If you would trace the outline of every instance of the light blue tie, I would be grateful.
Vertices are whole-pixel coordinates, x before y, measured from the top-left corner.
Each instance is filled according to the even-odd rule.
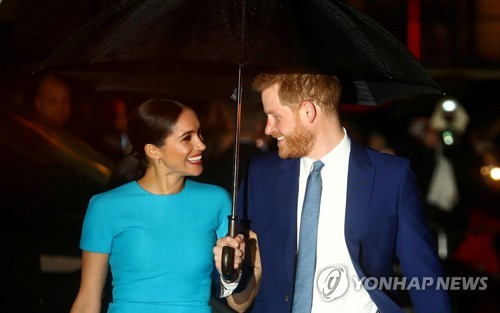
[[[322,181],[320,172],[324,165],[320,160],[313,163],[313,168],[308,177],[301,217],[298,254],[297,261],[292,313],[308,313],[311,311],[316,258],[317,229],[321,197],[322,185]]]

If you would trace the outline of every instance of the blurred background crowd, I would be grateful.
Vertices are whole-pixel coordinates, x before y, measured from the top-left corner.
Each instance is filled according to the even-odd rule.
[[[66,312],[77,291],[81,264],[78,246],[82,219],[89,199],[93,194],[103,191],[115,163],[130,150],[126,135],[126,115],[142,101],[155,95],[111,92],[94,93],[70,79],[53,75],[35,78],[31,73],[64,39],[89,19],[119,1],[115,0],[0,0],[0,138],[1,208],[0,231],[3,250],[0,266],[2,275],[0,294],[2,312]],[[350,137],[377,150],[409,158],[418,177],[425,205],[425,214],[436,238],[436,247],[448,276],[488,277],[488,289],[483,291],[452,291],[451,295],[456,312],[499,312],[500,257],[500,102],[496,93],[500,87],[500,2],[493,0],[351,0],[347,2],[375,19],[410,48],[443,89],[445,95],[419,96],[391,101],[375,107],[343,103],[340,110]],[[201,119],[203,133],[208,147],[204,154],[204,173],[196,179],[220,185],[231,191],[235,105],[229,98],[227,101],[192,102]],[[242,107],[240,178],[250,155],[275,149],[275,143],[263,133],[266,119],[257,100]]]

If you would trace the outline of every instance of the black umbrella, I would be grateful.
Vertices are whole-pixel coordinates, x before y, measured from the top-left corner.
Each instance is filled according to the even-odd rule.
[[[196,96],[209,97],[228,94],[236,85],[235,79],[239,64],[244,66],[244,77],[265,69],[280,67],[306,68],[339,75],[348,91],[352,91],[347,101],[360,104],[374,104],[399,97],[427,93],[440,93],[440,89],[422,66],[404,46],[380,25],[362,13],[337,0],[209,0],[205,1],[187,0],[127,0],[101,14],[70,37],[40,66],[39,70],[50,69],[70,70],[73,74],[78,72],[84,80],[89,79],[97,90],[160,91],[189,91]]]
[[[243,89],[246,97],[250,79],[256,72],[282,70],[318,71],[339,76],[344,84],[344,102],[373,105],[391,99],[419,94],[441,93],[440,88],[408,50],[379,24],[360,12],[337,0],[126,0],[96,17],[70,37],[38,68],[36,72],[56,71],[90,82],[95,90],[125,90],[209,98],[227,97],[232,94],[238,105],[234,157],[233,212],[230,222],[230,235],[234,234],[238,153],[239,123]]]

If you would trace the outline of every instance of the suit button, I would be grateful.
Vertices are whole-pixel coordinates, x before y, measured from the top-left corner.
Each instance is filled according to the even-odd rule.
[[[289,295],[287,294],[285,294],[284,299],[287,303],[289,300]]]

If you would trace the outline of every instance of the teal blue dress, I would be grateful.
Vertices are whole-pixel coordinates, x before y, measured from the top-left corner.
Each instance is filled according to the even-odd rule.
[[[85,251],[109,254],[109,261],[113,277],[113,302],[109,305],[109,313],[159,313],[163,312],[176,313],[208,313],[212,311],[209,304],[210,296],[211,277],[213,268],[213,248],[217,239],[227,234],[227,217],[232,209],[229,193],[220,187],[186,180],[184,189],[176,195],[155,195],[146,191],[135,181],[95,196],[91,199],[84,221],[80,248]]]

